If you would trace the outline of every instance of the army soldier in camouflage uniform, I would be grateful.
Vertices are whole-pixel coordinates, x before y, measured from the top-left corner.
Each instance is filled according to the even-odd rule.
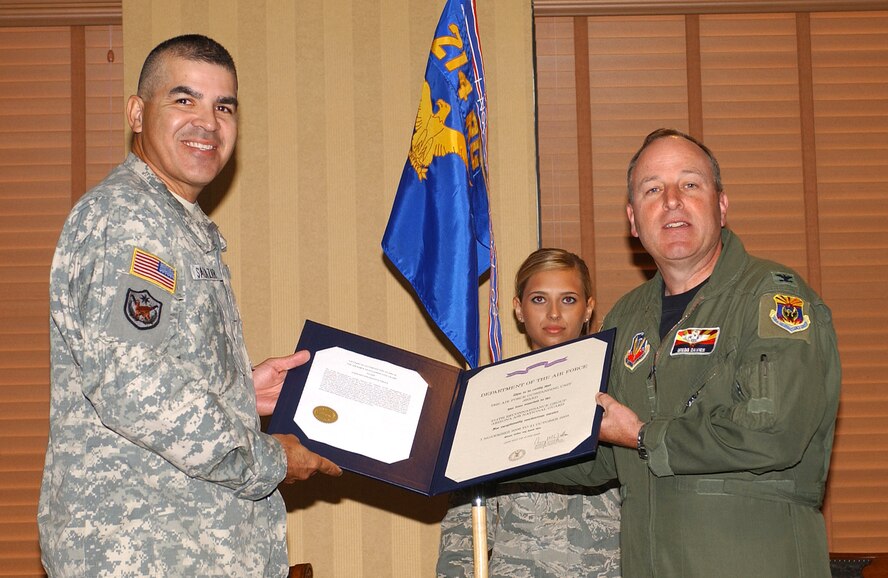
[[[529,483],[504,483],[496,487],[496,496],[487,500],[488,528],[488,546],[492,548],[488,568],[490,578],[566,578],[575,577],[620,578],[619,549],[620,501],[618,490],[612,486],[595,488]],[[585,333],[594,305],[591,280],[586,264],[577,256],[561,249],[543,248],[529,255],[516,274],[514,306],[517,320],[523,324],[533,350],[567,341]],[[467,578],[473,576],[473,549],[471,505],[468,497],[458,493],[453,496],[453,505],[442,522],[437,574],[441,578]]]
[[[622,298],[604,320],[604,327],[617,327],[609,393],[597,396],[605,411],[600,438],[616,445],[601,448],[594,460],[538,476],[551,482],[596,484],[617,474],[623,494],[621,540],[623,574],[628,577],[743,578],[831,577],[825,524],[820,510],[828,473],[841,381],[839,356],[830,310],[797,273],[782,265],[748,255],[739,239],[725,227],[728,202],[722,186],[718,163],[709,149],[687,135],[667,128],[650,133],[628,167],[630,229],[658,265],[655,277]]]
[[[38,516],[43,563],[50,577],[286,576],[285,507],[276,487],[281,482],[303,479],[319,471],[336,476],[339,467],[304,448],[294,436],[261,434],[258,414],[271,411],[287,370],[308,360],[304,352],[267,361],[251,369],[227,268],[220,257],[226,245],[217,228],[196,203],[199,192],[217,176],[233,153],[237,132],[237,81],[233,60],[224,48],[208,37],[189,35],[172,39],[156,47],[144,64],[137,94],[129,99],[125,113],[134,132],[133,153],[74,207],[62,231],[51,269],[51,387],[50,432]]]

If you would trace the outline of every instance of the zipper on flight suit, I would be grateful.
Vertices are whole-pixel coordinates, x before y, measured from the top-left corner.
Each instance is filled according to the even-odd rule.
[[[652,366],[651,372],[649,374],[648,379],[653,381],[652,385],[655,395],[657,390],[656,373],[656,366],[664,346],[668,341],[666,341],[661,341],[660,345],[656,352]],[[684,322],[685,322],[701,303],[706,299],[700,298],[695,300],[691,305],[687,312],[673,326],[667,333],[666,336],[670,335],[674,331]]]
[[[715,366],[704,378],[701,385],[688,399],[685,404],[685,410],[691,407],[698,397],[702,390],[709,381],[719,370],[718,365]]]
[[[651,369],[648,376],[650,418],[653,419],[657,410],[656,398],[658,386],[657,384],[656,369],[661,352],[668,341],[661,341],[660,345],[655,353]],[[654,533],[654,527],[656,522],[654,518],[654,506],[653,485],[649,485],[648,495],[649,529],[648,528],[649,536],[653,537]],[[671,334],[678,327],[690,317],[690,316],[704,300],[704,298],[695,298],[688,310],[671,329],[667,332],[667,336]],[[651,568],[656,568],[654,556],[655,548],[649,548],[650,559],[649,563]]]
[[[702,385],[691,395],[685,403],[685,410],[691,407],[696,400],[708,381],[717,373],[718,369],[716,366],[702,381]],[[676,328],[682,324],[705,299],[704,297],[694,301],[689,309],[682,317],[667,333],[667,335],[671,334]],[[659,355],[662,349],[663,343],[655,355],[654,362],[654,366],[656,366]],[[654,379],[654,390],[656,393],[656,379]],[[655,376],[655,367],[650,372]]]

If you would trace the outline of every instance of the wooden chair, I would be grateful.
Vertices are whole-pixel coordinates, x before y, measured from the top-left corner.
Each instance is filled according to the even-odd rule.
[[[288,578],[313,578],[313,569],[311,563],[304,563],[302,564],[298,564],[290,567]]]
[[[871,563],[864,567],[861,574],[863,578],[888,578],[888,555],[880,555],[875,557]]]
[[[833,576],[845,578],[888,578],[888,554],[844,554],[830,553]]]

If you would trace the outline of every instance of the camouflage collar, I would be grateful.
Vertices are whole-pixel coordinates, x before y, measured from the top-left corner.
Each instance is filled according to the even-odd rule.
[[[181,221],[185,229],[192,233],[197,243],[207,252],[214,250],[225,251],[228,245],[216,225],[204,212],[198,204],[191,213],[175,198],[173,194],[163,182],[142,159],[130,152],[124,162],[124,166],[135,174],[146,183],[158,202],[167,206]]]

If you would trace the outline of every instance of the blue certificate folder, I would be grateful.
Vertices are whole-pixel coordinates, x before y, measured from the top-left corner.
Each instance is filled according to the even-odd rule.
[[[613,329],[475,369],[465,370],[373,340],[307,320],[295,349],[311,351],[312,359],[305,364],[289,371],[268,427],[269,433],[289,433],[297,435],[306,447],[338,464],[341,468],[428,496],[432,496],[462,488],[498,481],[592,458],[597,448],[602,409],[597,408],[592,429],[583,441],[563,454],[458,482],[445,476],[468,385],[472,377],[492,366],[525,358],[527,370],[545,364],[544,360],[557,357],[557,349],[580,340],[597,339],[607,346],[602,362],[600,383],[588,383],[588,395],[581,403],[596,404],[596,392],[606,390],[615,334]],[[415,371],[427,382],[428,387],[409,458],[390,464],[332,446],[309,438],[293,420],[316,352],[337,347]]]

